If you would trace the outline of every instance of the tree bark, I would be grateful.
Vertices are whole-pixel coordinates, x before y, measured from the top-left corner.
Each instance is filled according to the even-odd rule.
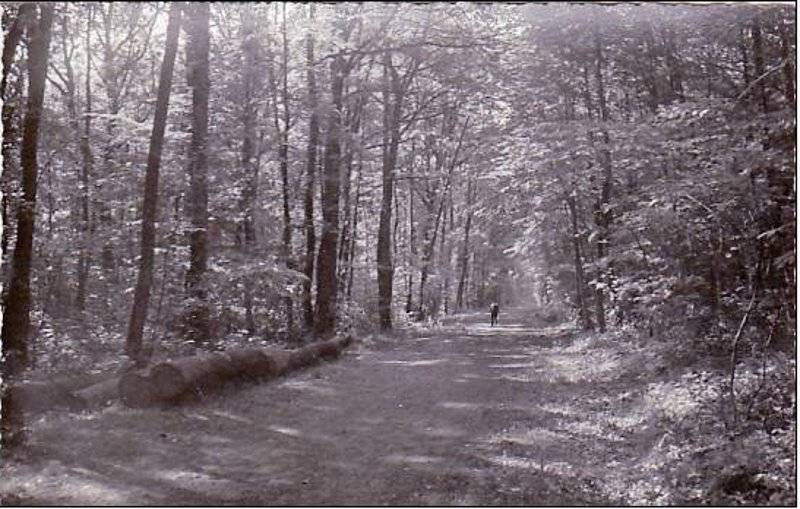
[[[415,146],[412,140],[411,152],[409,158],[410,162],[409,167],[409,172],[412,178],[408,178],[408,202],[409,234],[409,242],[407,270],[408,271],[407,290],[407,294],[405,311],[408,315],[413,309],[413,278],[414,268],[417,252],[415,233],[414,216],[414,194],[413,181],[415,150]]]
[[[82,167],[80,175],[80,252],[77,270],[77,277],[76,308],[78,312],[83,312],[88,291],[88,278],[91,262],[89,247],[90,220],[89,201],[89,180],[92,170],[93,160],[90,142],[91,130],[92,97],[91,88],[91,62],[90,39],[93,26],[93,17],[94,9],[91,4],[87,6],[89,12],[85,37],[85,49],[87,57],[85,83],[85,107],[84,130],[80,142],[80,149],[82,157]]]
[[[312,2],[309,6],[309,28],[307,32],[306,47],[306,56],[308,99],[310,113],[309,126],[309,134],[307,150],[306,183],[304,199],[304,225],[306,240],[306,246],[304,272],[306,278],[303,283],[303,311],[304,321],[307,328],[313,327],[314,316],[311,291],[314,274],[314,262],[316,242],[316,237],[314,221],[314,196],[316,157],[319,136],[318,107],[314,66],[314,41],[313,32],[310,27],[314,20],[315,6]]]
[[[248,13],[243,11],[241,15],[241,37],[243,94],[241,164],[245,181],[243,186],[240,204],[242,220],[236,240],[239,248],[245,257],[249,257],[252,249],[256,243],[256,233],[254,212],[256,205],[262,148],[257,132],[258,102],[257,91],[259,87],[259,44],[255,36],[256,22]],[[245,325],[249,335],[254,336],[257,328],[253,311],[253,279],[245,276],[242,280],[243,289],[242,296],[245,313]]]
[[[30,310],[31,306],[30,275],[32,263],[38,169],[37,157],[39,130],[41,122],[54,9],[55,4],[46,3],[39,5],[40,17],[29,16],[27,26],[29,53],[28,69],[29,89],[23,127],[22,143],[20,155],[23,200],[17,211],[17,239],[12,258],[12,274],[4,310],[2,326],[3,382],[10,385],[29,363]],[[17,446],[24,442],[23,428],[24,422],[22,411],[11,397],[4,395],[2,399],[2,421],[0,443],[3,449]]]
[[[256,92],[259,85],[258,58],[259,48],[255,33],[256,28],[255,20],[244,11],[241,16],[242,40],[241,46],[242,54],[242,75],[243,94],[241,163],[245,178],[240,205],[242,220],[240,231],[236,242],[246,251],[256,242],[254,219],[254,210],[258,185],[259,161],[257,155],[260,151],[259,140],[256,132],[257,128],[257,99]]]
[[[613,182],[612,167],[610,149],[610,137],[607,129],[604,125],[600,133],[603,145],[599,150],[600,156],[600,163],[603,170],[603,179],[595,213],[595,221],[600,230],[596,247],[598,263],[602,264],[608,248],[609,227],[611,220],[610,201]],[[603,76],[603,67],[604,59],[602,49],[602,42],[600,36],[595,35],[595,57],[596,65],[595,70],[599,102],[600,122],[605,123],[608,119],[608,114],[605,95]],[[598,286],[595,291],[597,311],[597,323],[601,332],[605,332],[606,327],[605,314],[605,292],[602,286]],[[607,273],[600,267],[597,279],[599,285],[607,285]]]
[[[12,236],[12,224],[10,218],[16,208],[12,206],[12,182],[18,178],[18,160],[14,153],[19,144],[19,138],[16,101],[10,100],[19,93],[20,85],[14,92],[13,96],[7,94],[9,77],[17,48],[23,36],[28,17],[32,15],[36,5],[32,3],[25,3],[20,5],[12,20],[9,8],[3,14],[3,24],[9,27],[4,39],[2,58],[3,72],[0,87],[0,98],[2,102],[2,119],[3,129],[2,146],[3,172],[0,178],[2,182],[2,237],[0,241],[2,256],[4,299],[8,288],[7,279],[9,242]]]
[[[433,260],[440,222],[441,222],[447,195],[450,191],[453,173],[456,167],[459,163],[458,158],[463,142],[464,136],[468,127],[470,119],[468,117],[465,121],[457,144],[448,169],[433,227],[432,234],[429,242],[423,248],[423,253],[422,268],[420,278],[419,304],[420,310],[424,312],[424,290],[428,275],[430,265]],[[442,165],[446,155],[442,155]]]
[[[394,271],[391,248],[391,227],[392,201],[394,193],[394,175],[400,137],[399,125],[404,92],[400,87],[399,78],[393,65],[391,52],[386,52],[384,56],[384,88],[383,92],[384,106],[384,148],[382,170],[382,197],[379,224],[376,261],[377,265],[379,326],[383,330],[392,329],[392,318],[391,313]]]
[[[456,307],[459,311],[464,308],[464,299],[468,269],[469,241],[473,213],[472,204],[474,199],[473,192],[473,181],[472,174],[468,176],[467,188],[465,204],[467,209],[464,231],[464,239],[459,259],[459,269],[460,275],[457,290]]]
[[[207,172],[208,138],[209,70],[209,27],[210,5],[206,3],[190,3],[184,7],[187,18],[187,81],[192,90],[192,135],[190,145],[190,159],[189,170],[190,192],[188,203],[191,226],[189,235],[190,253],[190,262],[186,275],[187,301],[186,332],[187,339],[197,344],[206,344],[210,338],[210,309],[207,301],[206,272],[208,253],[207,239],[208,215]]]
[[[284,2],[283,7],[282,40],[283,45],[282,64],[282,91],[283,113],[283,126],[281,130],[280,161],[280,169],[282,188],[283,228],[282,234],[283,252],[286,267],[290,272],[295,269],[292,251],[291,219],[289,193],[288,170],[288,160],[290,117],[288,87],[288,43],[286,21],[286,6]],[[292,296],[288,295],[283,299],[286,311],[287,329],[288,334],[292,337],[294,329],[294,308]]]
[[[356,251],[356,244],[358,233],[359,205],[361,196],[361,186],[363,166],[363,151],[360,152],[357,178],[356,183],[356,192],[353,207],[353,219],[352,232],[350,242],[348,265],[348,271],[346,295],[349,302],[352,297],[352,292],[354,276],[354,262]]]
[[[683,77],[684,75],[681,63],[677,55],[673,31],[669,28],[665,28],[662,33],[664,38],[665,43],[666,59],[669,70],[669,81],[671,89],[675,97],[680,101],[684,101],[685,97],[683,83]]]
[[[764,67],[763,44],[760,19],[757,15],[752,21],[751,26],[753,42],[754,64],[754,68],[756,79],[761,78],[765,72]],[[768,100],[764,80],[761,80],[756,83],[756,95],[759,105],[764,113],[768,112]]]
[[[584,293],[586,282],[581,251],[580,238],[578,226],[577,209],[577,199],[573,196],[566,196],[565,201],[568,208],[572,229],[573,257],[575,274],[576,302],[579,314],[578,320],[584,330],[589,330],[593,329],[593,325]]]
[[[337,291],[340,295],[345,292],[347,287],[348,273],[353,256],[352,245],[354,211],[355,207],[351,206],[351,194],[354,159],[354,153],[357,147],[363,146],[363,138],[364,134],[361,128],[361,116],[363,108],[363,91],[359,91],[357,100],[350,108],[347,117],[347,129],[349,134],[344,157],[346,170],[343,180],[343,209],[345,214],[344,221],[340,234],[338,261]],[[359,140],[358,146],[354,141],[358,136]]]
[[[791,40],[785,23],[782,20],[778,22],[781,45],[780,46],[780,54],[784,62],[783,67],[783,74],[784,82],[783,91],[788,104],[794,107],[796,103],[795,95],[794,78],[795,73],[791,58]]]
[[[644,40],[646,49],[645,62],[645,82],[647,85],[649,98],[648,102],[648,106],[652,114],[656,113],[659,103],[659,97],[656,74],[657,58],[655,51],[655,39],[651,24],[646,24],[645,29]],[[596,47],[596,55],[600,54],[598,38],[596,37],[595,43]],[[603,103],[606,100],[601,96],[598,100]]]
[[[137,281],[127,334],[125,350],[128,357],[140,367],[146,363],[146,359],[142,356],[142,340],[153,279],[154,253],[156,232],[155,227],[158,211],[158,183],[174,66],[180,30],[181,6],[174,2],[170,7],[167,30],[167,37],[164,58],[160,73],[158,91],[143,192],[141,248]]]
[[[344,80],[348,70],[342,55],[337,55],[331,63],[331,88],[332,102],[328,117],[328,129],[324,160],[324,192],[322,198],[322,225],[321,238],[316,265],[317,286],[316,301],[315,333],[323,337],[333,334],[336,323],[337,297],[337,251],[339,220],[339,200],[341,145],[341,121]]]

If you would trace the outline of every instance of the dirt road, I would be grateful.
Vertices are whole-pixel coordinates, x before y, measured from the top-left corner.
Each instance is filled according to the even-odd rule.
[[[171,409],[129,409],[116,405],[99,412],[80,414],[47,414],[32,425],[33,456],[29,462],[5,466],[0,474],[0,493],[12,493],[23,504],[94,505],[574,505],[610,503],[596,494],[597,471],[584,467],[594,454],[581,440],[573,440],[582,416],[565,404],[583,390],[580,385],[560,383],[550,351],[569,342],[569,332],[537,329],[526,323],[524,311],[502,313],[500,325],[490,329],[487,316],[471,315],[426,334],[411,334],[404,338],[368,340],[349,349],[345,357],[267,384],[246,386],[206,400],[201,404]]]

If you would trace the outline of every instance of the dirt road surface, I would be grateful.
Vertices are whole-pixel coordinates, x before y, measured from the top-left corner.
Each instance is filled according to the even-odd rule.
[[[567,330],[537,328],[527,320],[525,310],[501,313],[499,326],[488,327],[488,314],[465,315],[437,329],[397,338],[371,338],[350,348],[342,358],[271,382],[232,389],[194,405],[168,409],[127,409],[117,404],[99,412],[76,414],[50,412],[32,423],[30,458],[5,465],[0,472],[0,491],[9,503],[60,505],[576,505],[612,503],[595,486],[602,481],[594,447],[614,447],[578,436],[583,416],[568,405],[592,384],[564,383],[551,352],[571,341]]]

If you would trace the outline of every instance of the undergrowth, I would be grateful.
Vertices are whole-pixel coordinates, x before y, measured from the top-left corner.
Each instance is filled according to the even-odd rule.
[[[734,386],[735,404],[731,398],[728,356],[722,352],[717,356],[699,355],[690,341],[678,346],[670,341],[647,340],[629,329],[605,333],[582,333],[563,351],[579,355],[584,365],[576,367],[575,375],[587,382],[606,384],[600,389],[611,395],[612,411],[601,416],[607,431],[621,433],[632,441],[647,439],[648,443],[642,453],[619,466],[620,471],[609,475],[608,491],[626,505],[796,505],[796,427],[795,360],[778,351],[746,357],[737,364]],[[653,433],[641,433],[644,428],[653,428]]]

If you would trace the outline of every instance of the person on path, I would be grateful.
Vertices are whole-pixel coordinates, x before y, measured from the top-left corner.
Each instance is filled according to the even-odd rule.
[[[491,324],[489,325],[493,326],[498,323],[499,308],[499,304],[495,302],[493,302],[490,306],[490,310]]]

